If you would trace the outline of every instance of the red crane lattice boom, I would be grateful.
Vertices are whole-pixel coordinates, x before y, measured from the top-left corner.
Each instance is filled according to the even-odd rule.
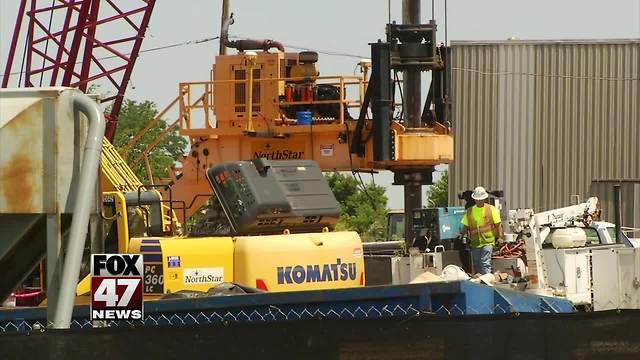
[[[100,82],[101,90],[106,90],[109,94],[101,100],[112,103],[106,116],[108,121],[106,136],[112,141],[116,129],[117,119],[128,83],[144,37],[156,0],[21,0],[13,36],[1,87],[7,87],[11,76],[19,75],[17,86],[31,87],[36,86],[65,86],[76,87],[86,92],[89,85]],[[20,71],[15,73],[15,54],[22,37],[25,45]],[[23,23],[26,23],[26,33],[21,32]]]

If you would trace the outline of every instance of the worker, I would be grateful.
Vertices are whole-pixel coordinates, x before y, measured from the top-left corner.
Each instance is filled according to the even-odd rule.
[[[504,234],[499,211],[493,206],[487,203],[488,193],[481,185],[474,189],[472,195],[475,205],[467,209],[463,217],[462,222],[463,227],[458,237],[461,237],[468,233],[471,240],[471,248],[472,260],[475,272],[483,275],[491,272],[491,260],[493,249],[498,237],[498,243],[502,243],[504,238]]]

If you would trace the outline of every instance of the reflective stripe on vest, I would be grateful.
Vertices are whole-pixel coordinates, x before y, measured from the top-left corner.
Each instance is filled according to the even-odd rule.
[[[485,203],[484,208],[484,223],[482,226],[478,227],[474,220],[472,215],[472,211],[473,207],[468,208],[466,214],[469,224],[469,231],[470,235],[475,235],[479,233],[485,233],[493,230],[494,225],[492,221],[491,210],[491,206]]]

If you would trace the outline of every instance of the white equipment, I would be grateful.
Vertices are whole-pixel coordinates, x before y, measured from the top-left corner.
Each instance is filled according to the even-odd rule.
[[[573,248],[586,246],[587,238],[585,231],[579,227],[571,227],[569,228],[560,228],[555,231],[550,235],[551,241],[555,249]]]
[[[391,259],[392,265],[392,284],[407,284],[426,272],[429,272],[435,275],[441,275],[443,270],[443,262],[442,255],[444,251],[444,247],[440,245],[436,247],[434,252],[418,252],[412,253],[407,257],[394,257]]]
[[[618,247],[616,248],[607,248],[592,252],[591,262],[594,270],[592,278],[593,296],[593,311],[617,309],[640,309],[640,249],[627,247]]]
[[[579,225],[590,225],[600,212],[598,197],[591,197],[585,202],[580,204],[542,212],[537,214],[531,209],[519,209],[509,211],[509,224],[511,231],[524,237],[527,256],[527,264],[530,282],[530,288],[537,289],[545,289],[549,286],[547,268],[542,249],[542,244],[553,228],[559,227],[570,228]],[[560,233],[556,242],[559,247],[566,247],[572,240],[567,239],[567,235]],[[581,241],[582,235],[577,241]]]
[[[640,309],[640,250],[625,236],[616,240],[614,224],[594,220],[599,216],[600,210],[597,198],[590,198],[585,203],[535,214],[532,209],[517,209],[509,212],[509,225],[512,231],[524,238],[526,246],[528,271],[530,282],[530,287],[556,295],[565,297],[576,305],[585,305],[596,311],[625,308]],[[547,237],[553,248],[543,246]]]

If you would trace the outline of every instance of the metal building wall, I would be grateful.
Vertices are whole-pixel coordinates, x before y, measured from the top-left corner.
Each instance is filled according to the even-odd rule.
[[[614,191],[613,189],[615,184],[620,184],[621,199],[622,225],[636,228],[640,228],[640,179],[629,179],[628,181],[606,180],[599,179],[592,182],[590,188],[590,194],[599,198],[602,208],[602,213],[601,218],[611,222],[615,222]],[[636,232],[632,237],[640,238],[640,232]]]
[[[640,39],[597,41],[508,41],[484,43],[470,42],[452,42],[452,118],[455,140],[455,162],[450,168],[450,203],[459,203],[455,196],[459,192],[481,184],[488,188],[505,190],[507,208],[532,207],[537,210],[571,204],[573,194],[588,198],[592,179],[640,178],[640,48]]]

